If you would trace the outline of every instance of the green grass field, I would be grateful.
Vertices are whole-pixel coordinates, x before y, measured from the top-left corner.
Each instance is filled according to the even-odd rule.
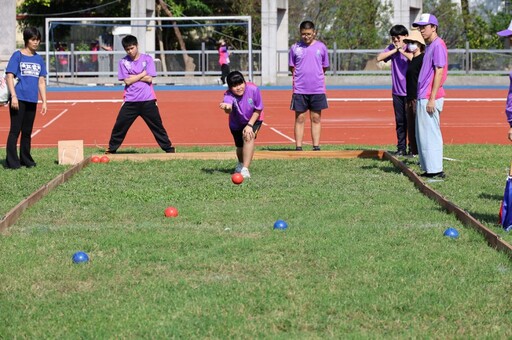
[[[25,212],[19,220],[0,237],[0,338],[416,338],[512,338],[512,299],[508,293],[512,275],[510,257],[489,247],[481,235],[466,227],[418,191],[411,182],[388,162],[375,159],[303,159],[299,160],[255,160],[251,169],[253,178],[236,187],[229,178],[236,161],[182,160],[91,164]],[[490,145],[446,145],[444,155],[458,161],[445,161],[446,180],[428,184],[511,243],[512,237],[495,224],[510,163],[509,147]],[[35,149],[36,169],[2,170],[0,215],[4,214],[25,197],[68,168],[56,164],[56,149]],[[85,264],[73,264],[71,258],[75,251],[87,251],[91,260]],[[164,218],[164,209],[172,204],[180,210],[177,218]],[[447,227],[458,228],[461,237],[455,240],[442,236]],[[276,219],[284,219],[290,227],[284,231],[272,230]],[[360,149],[372,146],[327,146],[323,149]],[[417,172],[416,159],[406,159],[407,164]],[[192,148],[185,151],[210,151],[214,149]]]

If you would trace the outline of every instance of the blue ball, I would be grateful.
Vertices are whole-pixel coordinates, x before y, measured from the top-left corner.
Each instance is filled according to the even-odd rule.
[[[83,263],[88,262],[89,258],[87,254],[87,253],[79,251],[80,252],[76,252],[73,256],[73,258],[72,258],[74,263]]]
[[[286,222],[282,220],[277,220],[274,224],[274,229],[278,229],[282,230],[287,229],[288,226]]]
[[[459,232],[454,228],[449,228],[445,230],[443,235],[452,238],[458,238],[459,236]]]

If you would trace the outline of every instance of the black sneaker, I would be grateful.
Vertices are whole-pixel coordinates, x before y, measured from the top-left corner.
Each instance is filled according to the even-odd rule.
[[[395,156],[404,156],[406,155],[406,151],[404,150],[398,150],[392,154]]]
[[[298,146],[297,146],[295,150],[298,151],[303,151],[303,148]]]
[[[432,178],[445,178],[446,176],[444,172],[442,170],[441,172],[435,173],[429,173],[425,172],[420,175],[421,177]]]
[[[116,152],[117,151],[113,151],[109,149],[108,149],[103,153],[107,155],[110,154],[115,154]]]
[[[313,151],[320,151],[320,149],[321,151],[320,146],[313,146]]]
[[[170,149],[164,152],[169,153],[176,153],[176,151],[175,147],[170,147]]]

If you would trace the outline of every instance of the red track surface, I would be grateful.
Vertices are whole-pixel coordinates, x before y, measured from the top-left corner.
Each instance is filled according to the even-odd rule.
[[[86,146],[106,146],[121,103],[116,101],[121,99],[122,91],[104,92],[50,92],[48,112],[44,117],[38,113],[34,127],[33,147],[55,147],[59,140],[83,140]],[[394,116],[390,90],[329,90],[328,95],[330,108],[322,113],[322,144],[354,144],[387,145],[396,143]],[[174,91],[157,91],[158,101],[164,124],[174,145],[233,145],[232,138],[227,126],[227,117],[217,106],[222,98],[223,90]],[[499,144],[509,144],[507,137],[508,126],[504,112],[507,90],[447,90],[447,97],[441,117],[443,137],[446,144],[484,143]],[[261,90],[265,106],[265,125],[261,130],[257,141],[259,145],[292,144],[294,114],[289,109],[291,90]],[[158,146],[142,119],[138,119],[129,131],[123,146]],[[9,125],[8,107],[0,107],[0,147],[5,147]],[[310,143],[309,123],[304,143]]]

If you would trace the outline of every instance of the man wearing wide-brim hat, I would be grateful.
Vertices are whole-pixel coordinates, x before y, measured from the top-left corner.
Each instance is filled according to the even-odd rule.
[[[446,44],[438,35],[438,20],[433,14],[425,13],[420,16],[419,20],[413,23],[413,27],[417,27],[426,43],[425,55],[418,79],[418,96],[417,100],[416,136],[420,161],[420,167],[424,171],[421,176],[431,178],[435,177],[442,178],[446,177],[443,170],[443,140],[440,125],[440,114],[443,108],[445,93],[443,85],[447,77],[448,61],[448,56]]]
[[[409,35],[403,40],[406,45],[407,57],[409,61],[405,76],[406,80],[406,111],[407,125],[409,140],[409,156],[417,157],[418,153],[418,149],[416,139],[416,124],[417,100],[418,78],[423,62],[425,46],[425,42],[420,32],[416,29],[409,30]]]

